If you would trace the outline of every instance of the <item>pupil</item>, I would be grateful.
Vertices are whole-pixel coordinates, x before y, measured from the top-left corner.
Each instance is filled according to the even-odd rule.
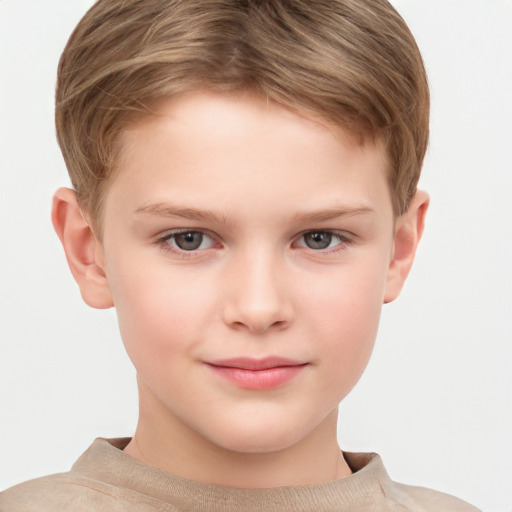
[[[316,249],[323,249],[327,248],[330,244],[332,240],[332,234],[328,232],[313,232],[305,235],[305,240],[306,244],[309,248]]]
[[[202,242],[203,236],[200,232],[188,232],[176,235],[175,240],[176,244],[180,249],[188,251],[193,250],[199,248]]]

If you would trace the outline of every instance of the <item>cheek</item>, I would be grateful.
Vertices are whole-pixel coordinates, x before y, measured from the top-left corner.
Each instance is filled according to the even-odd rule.
[[[192,277],[186,273],[172,272],[169,265],[144,262],[137,262],[133,257],[117,261],[115,270],[109,276],[121,334],[127,351],[136,367],[144,360],[150,358],[157,362],[187,346],[191,350],[198,342],[205,323],[205,318],[212,305],[206,293]]]
[[[321,346],[322,353],[330,355],[325,361],[330,371],[327,387],[332,387],[344,396],[358,380],[370,357],[376,337],[380,317],[385,279],[385,267],[362,265],[351,268],[349,273],[342,272],[325,287],[323,291],[310,296],[310,309],[312,321],[311,334]],[[370,268],[374,269],[371,273]]]
[[[340,332],[356,336],[375,331],[378,322],[383,301],[387,271],[385,265],[367,258],[355,264],[340,267],[334,272],[330,272],[323,275],[317,275],[303,288],[307,290],[306,300],[309,309],[315,312],[319,328],[332,329],[333,333]],[[347,336],[347,340],[353,336]]]

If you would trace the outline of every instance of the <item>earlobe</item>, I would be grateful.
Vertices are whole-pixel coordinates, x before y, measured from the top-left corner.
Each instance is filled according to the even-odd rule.
[[[67,188],[61,188],[54,194],[52,208],[52,220],[54,228],[63,246],[69,266],[74,278],[79,286],[83,300],[91,307],[102,309],[114,306],[107,278],[105,274],[102,247],[83,215],[74,191]]]
[[[396,226],[393,253],[388,271],[387,282],[384,298],[384,303],[392,302],[398,297],[408,275],[413,263],[417,247],[423,233],[425,218],[429,203],[429,197],[427,193],[423,191],[417,191],[411,200],[408,210],[396,220]]]

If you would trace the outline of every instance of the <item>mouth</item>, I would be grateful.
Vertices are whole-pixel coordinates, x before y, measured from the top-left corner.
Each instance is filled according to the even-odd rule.
[[[264,359],[244,358],[239,358],[216,360],[204,363],[213,372],[220,377],[237,386],[245,389],[260,390],[266,390],[276,388],[288,382],[301,373],[310,363],[277,357],[269,357]]]

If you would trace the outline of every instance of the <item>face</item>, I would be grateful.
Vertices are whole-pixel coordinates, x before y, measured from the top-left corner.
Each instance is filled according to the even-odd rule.
[[[385,173],[384,149],[375,143],[359,144],[340,131],[253,96],[225,96],[206,93],[193,93],[160,103],[157,115],[135,124],[121,136],[120,171],[106,195],[101,255],[126,349],[137,370],[143,390],[141,400],[158,405],[168,417],[214,445],[239,452],[269,452],[292,446],[321,428],[359,378],[369,358],[375,338],[393,250],[393,213]]]

